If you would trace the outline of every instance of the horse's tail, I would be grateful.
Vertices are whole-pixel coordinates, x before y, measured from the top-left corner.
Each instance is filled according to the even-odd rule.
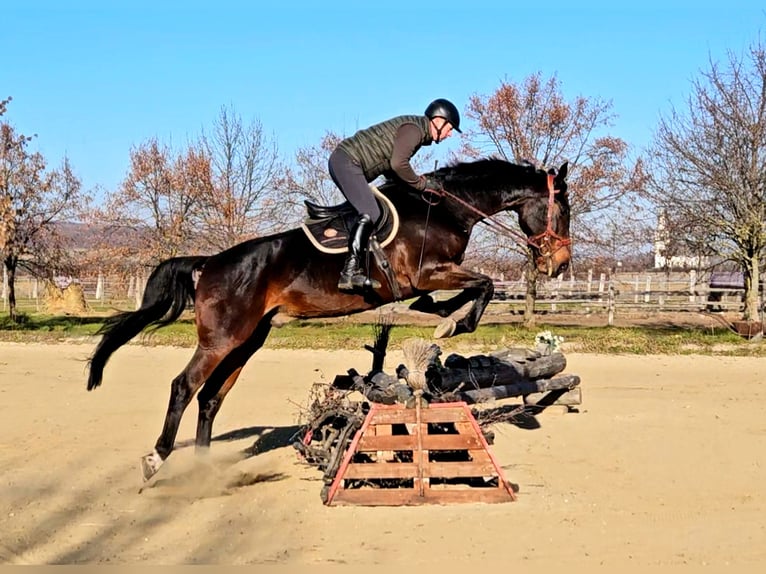
[[[89,360],[89,373],[87,389],[92,390],[101,384],[105,365],[113,353],[150,325],[155,329],[173,322],[182,314],[188,301],[193,300],[195,289],[194,272],[200,270],[208,258],[207,256],[190,256],[171,258],[162,262],[156,267],[148,278],[140,308],[135,311],[122,312],[108,318],[96,334],[103,336]]]

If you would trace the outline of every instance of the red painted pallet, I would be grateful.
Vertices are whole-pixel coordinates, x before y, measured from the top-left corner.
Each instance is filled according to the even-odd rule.
[[[489,449],[487,442],[467,404],[462,402],[432,404],[424,407],[407,408],[403,405],[374,404],[349,447],[327,494],[326,505],[356,505],[383,506],[480,502],[495,503],[515,500],[515,494]]]

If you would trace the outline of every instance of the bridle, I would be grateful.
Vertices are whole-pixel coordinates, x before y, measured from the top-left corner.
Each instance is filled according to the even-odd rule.
[[[498,233],[512,238],[523,247],[530,245],[538,249],[541,255],[546,258],[549,270],[552,270],[552,256],[560,249],[571,244],[571,239],[562,237],[553,230],[552,223],[553,208],[555,201],[555,195],[561,191],[555,188],[555,174],[548,173],[547,178],[548,196],[546,228],[542,233],[529,237],[500,221],[492,215],[487,214],[455,195],[443,189],[439,190],[427,189],[423,191],[422,198],[430,207],[438,204],[441,199],[446,197],[460,204],[480,216],[483,222]],[[553,249],[551,245],[553,240],[558,240],[558,245]]]
[[[527,243],[535,247],[540,251],[541,255],[548,258],[550,267],[550,259],[557,250],[563,247],[571,245],[571,239],[562,237],[553,230],[552,225],[552,213],[555,196],[560,190],[555,189],[555,175],[549,173],[547,176],[548,189],[549,195],[547,209],[547,220],[545,232],[532,236],[527,239]],[[551,249],[551,239],[556,239],[559,243],[555,249]]]

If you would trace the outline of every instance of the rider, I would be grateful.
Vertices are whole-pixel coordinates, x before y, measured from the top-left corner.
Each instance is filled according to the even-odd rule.
[[[398,116],[359,131],[340,142],[329,158],[328,166],[330,175],[338,188],[358,213],[358,217],[349,237],[348,254],[338,284],[339,290],[352,291],[362,288],[367,280],[363,257],[371,234],[381,215],[381,211],[371,189],[368,184],[381,174],[390,174],[419,191],[427,189],[439,190],[441,186],[435,181],[422,175],[417,175],[409,162],[421,146],[441,142],[452,134],[453,129],[459,132],[460,117],[456,105],[441,97],[428,105],[423,115],[408,115]],[[376,289],[380,286],[377,281],[373,281],[371,286]]]

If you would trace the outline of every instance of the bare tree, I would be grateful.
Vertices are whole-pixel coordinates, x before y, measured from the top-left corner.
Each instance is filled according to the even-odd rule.
[[[0,223],[0,253],[8,278],[8,289],[9,314],[12,321],[18,321],[19,317],[16,309],[15,280],[18,267],[24,267],[37,274],[51,274],[56,269],[60,269],[67,264],[61,240],[55,229],[55,224],[74,213],[83,200],[80,181],[74,174],[68,160],[64,159],[59,169],[48,171],[45,158],[38,152],[28,151],[28,144],[34,138],[20,134],[8,122],[1,122],[0,127],[0,204],[3,208]],[[0,112],[5,112],[9,100],[4,100],[0,106]]]
[[[6,243],[11,230],[10,227],[13,221],[13,213],[11,207],[11,195],[4,193],[0,195],[0,250],[4,249]],[[22,136],[15,139],[11,138],[4,142],[5,146],[0,153],[3,153],[3,157],[10,157],[17,147],[22,146],[27,139]],[[8,104],[12,99],[10,97],[4,100],[0,100],[0,117],[6,113]]]
[[[612,125],[611,103],[581,96],[569,101],[565,100],[556,76],[544,81],[539,72],[526,78],[521,86],[505,81],[489,96],[474,95],[468,104],[467,116],[476,122],[476,127],[469,127],[464,135],[464,153],[470,156],[493,154],[518,163],[527,161],[540,166],[557,166],[569,160],[569,183],[574,192],[570,197],[573,236],[578,243],[593,242],[599,237],[600,223],[594,216],[598,214],[600,218],[629,200],[631,192],[640,188],[642,177],[641,162],[630,165],[627,142],[603,132]],[[537,276],[536,266],[527,264],[528,289],[524,322],[534,324],[534,305]],[[529,261],[529,256],[524,248],[521,254]]]
[[[201,197],[200,212],[201,227],[210,247],[219,250],[229,247],[247,238],[271,232],[285,225],[287,206],[277,189],[280,180],[281,168],[276,142],[265,134],[262,124],[257,119],[246,125],[232,108],[222,107],[210,134],[203,134],[199,145],[209,159],[212,184]]]
[[[198,212],[202,196],[210,187],[209,161],[203,153],[190,146],[184,153],[176,155],[166,146],[160,145],[156,139],[152,139],[131,150],[129,171],[119,190],[110,196],[102,216],[104,220],[110,222],[112,231],[124,234],[125,228],[134,228],[136,242],[131,248],[143,261],[164,259],[195,249],[200,230],[195,227],[194,216]]]
[[[300,217],[303,213],[303,201],[307,199],[322,205],[332,205],[343,202],[344,198],[330,177],[328,170],[328,160],[330,155],[342,138],[332,132],[326,132],[318,145],[302,147],[297,150],[293,167],[288,167],[285,172],[285,184],[287,191],[287,200],[290,204],[293,216]]]
[[[758,39],[742,57],[730,52],[724,63],[711,62],[692,83],[692,90],[683,109],[672,109],[668,115],[661,118],[651,149],[651,197],[659,208],[703,225],[707,231],[709,244],[720,258],[733,260],[742,268],[745,279],[745,299],[744,320],[755,320],[759,318],[758,287],[766,236],[764,221],[766,214],[766,48]]]

